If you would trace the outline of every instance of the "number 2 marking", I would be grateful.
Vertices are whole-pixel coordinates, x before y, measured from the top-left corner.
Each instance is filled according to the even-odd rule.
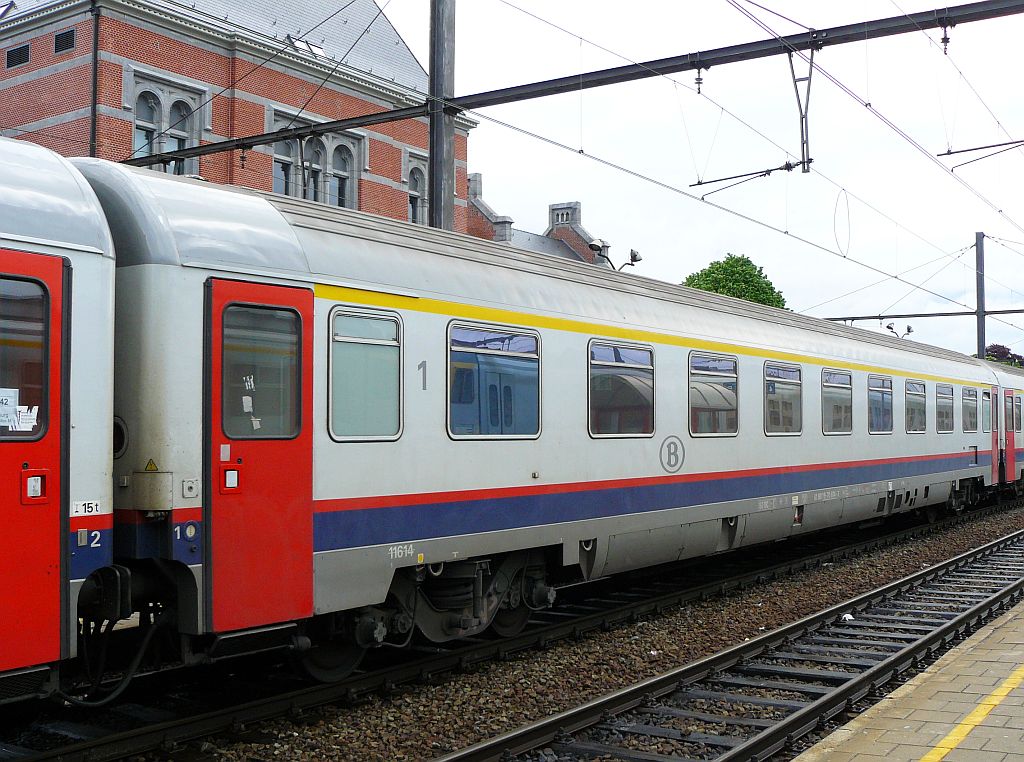
[[[101,547],[100,540],[101,542],[101,535],[100,531],[91,531],[91,540],[90,547],[97,548]]]
[[[421,388],[425,391],[427,388],[427,361],[423,360],[417,366],[417,370],[421,371],[422,380],[422,384]]]

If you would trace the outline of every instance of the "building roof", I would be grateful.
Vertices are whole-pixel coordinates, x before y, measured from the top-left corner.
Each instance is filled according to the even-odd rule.
[[[514,247],[551,255],[557,256],[576,261],[584,261],[567,243],[554,238],[517,229],[513,229],[511,243]]]
[[[133,0],[140,5],[156,8],[197,21],[219,30],[250,35],[265,43],[285,44],[289,35],[323,49],[329,59],[340,59],[353,68],[422,93],[427,91],[427,73],[374,0],[337,0],[323,5],[302,0],[190,0],[186,3],[169,0]],[[16,0],[15,8],[4,16],[5,23],[23,14],[61,3],[66,0]],[[290,50],[314,58],[318,51],[297,47]]]

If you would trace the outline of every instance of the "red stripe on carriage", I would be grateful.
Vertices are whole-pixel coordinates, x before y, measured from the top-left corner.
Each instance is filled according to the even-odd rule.
[[[94,530],[103,530],[113,528],[114,520],[113,514],[104,514],[89,516],[71,517],[69,527],[71,532],[76,532],[81,529]]]
[[[191,507],[187,508],[177,508],[173,510],[172,516],[174,523],[195,522],[199,522],[203,520],[203,511],[202,507]]]
[[[731,471],[579,482],[428,493],[314,500],[314,511],[318,513],[422,505],[438,503],[452,503],[504,498],[591,491],[695,482],[723,479],[770,476],[775,475],[940,460],[973,458],[973,451],[867,460],[833,462]],[[978,454],[992,452],[983,450]]]

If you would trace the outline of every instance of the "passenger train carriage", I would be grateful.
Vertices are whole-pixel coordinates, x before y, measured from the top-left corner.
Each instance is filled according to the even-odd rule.
[[[329,206],[199,182],[90,159],[64,160],[32,144],[0,141],[0,225],[0,518],[10,539],[0,567],[9,584],[0,591],[0,702],[54,692],[91,666],[81,648],[102,635],[101,623],[123,620],[127,630],[173,632],[185,663],[273,648],[289,649],[313,677],[330,680],[347,674],[367,648],[520,630],[533,610],[551,604],[557,585],[911,511],[964,508],[994,489],[1021,489],[1021,399],[1024,373],[954,353],[748,303]]]

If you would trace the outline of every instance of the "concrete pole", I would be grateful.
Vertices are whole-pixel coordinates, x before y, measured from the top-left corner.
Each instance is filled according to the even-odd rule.
[[[429,153],[428,184],[429,226],[452,231],[454,223],[455,171],[454,146],[454,112],[442,105],[454,96],[454,44],[455,0],[431,0],[429,82]]]
[[[977,356],[983,360],[986,355],[985,351],[986,345],[985,325],[986,307],[985,299],[984,250],[984,242],[985,236],[983,232],[976,232],[976,288]]]

